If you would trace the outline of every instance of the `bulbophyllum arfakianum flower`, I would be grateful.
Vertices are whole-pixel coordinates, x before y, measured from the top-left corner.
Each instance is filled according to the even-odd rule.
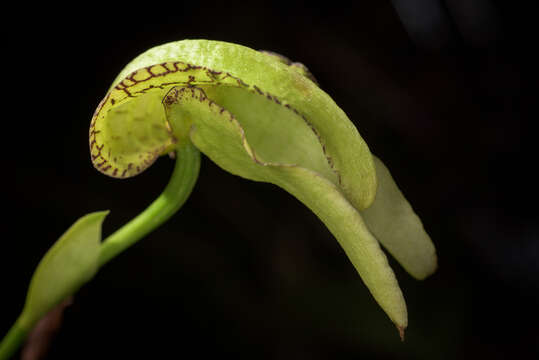
[[[32,277],[23,311],[0,343],[0,360],[8,359],[21,345],[29,332],[41,318],[91,279],[102,266],[164,222],[181,207],[191,192],[198,176],[201,152],[226,171],[250,180],[272,183],[292,194],[319,217],[338,241],[375,299],[398,328],[402,338],[407,322],[407,311],[403,295],[380,244],[415,278],[424,279],[436,270],[435,249],[421,222],[397,187],[386,167],[373,155],[347,116],[318,85],[305,66],[270,52],[261,52],[230,43],[202,40],[185,40],[156,47],[135,58],[119,75],[95,112],[90,125],[90,152],[94,166],[105,174],[119,178],[131,177],[145,170],[161,155],[175,153],[176,164],[166,189],[150,206],[128,223],[101,242],[101,225],[108,211],[91,213],[79,219],[46,253]]]
[[[93,164],[103,173],[119,178],[132,176],[144,170],[158,157],[185,143],[191,143],[224,170],[247,179],[272,183],[287,191],[312,210],[324,223],[339,242],[374,297],[402,333],[407,324],[407,313],[404,298],[379,242],[393,255],[412,276],[422,280],[436,269],[435,250],[419,219],[399,190],[382,162],[371,154],[367,146],[345,114],[326,93],[319,88],[306,68],[274,53],[260,52],[230,43],[200,40],[185,40],[156,47],[135,58],[120,74],[95,113],[90,130]]]
[[[185,40],[156,47],[135,58],[120,74],[95,113],[90,130],[91,153],[94,166],[105,174],[120,178],[132,176],[144,170],[159,156],[187,143],[191,143],[224,170],[247,179],[272,183],[287,191],[312,210],[324,223],[339,242],[374,297],[402,333],[407,324],[407,313],[404,298],[379,242],[393,255],[412,276],[422,279],[434,272],[436,265],[435,250],[419,219],[399,190],[382,162],[372,155],[356,129],[344,113],[326,93],[319,88],[305,67],[273,53],[261,52],[229,43],[201,40]]]

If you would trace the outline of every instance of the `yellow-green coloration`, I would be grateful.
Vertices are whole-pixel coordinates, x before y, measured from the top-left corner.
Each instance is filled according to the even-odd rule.
[[[297,62],[293,62],[286,57],[280,54],[270,51],[260,51],[263,53],[273,58],[278,61],[283,63],[291,67],[291,69],[296,71],[301,75],[306,77],[315,83],[318,84],[315,78],[305,65],[301,63]]]
[[[0,360],[7,360],[16,352],[36,323],[40,319],[57,304],[59,304],[74,293],[85,283],[93,277],[97,270],[163,223],[180,209],[191,192],[198,176],[200,161],[200,152],[190,143],[177,143],[174,149],[176,155],[175,166],[169,181],[163,192],[141,213],[101,242],[101,224],[107,212],[92,213],[79,219],[50,249],[43,258],[36,270],[29,286],[26,303],[20,316],[0,342]]]
[[[110,110],[134,99],[150,93],[164,94],[173,86],[202,86],[207,85],[241,87],[256,92],[260,91],[262,96],[274,98],[284,106],[288,106],[297,111],[311,123],[319,135],[327,157],[332,161],[335,168],[341,176],[341,187],[356,207],[362,209],[368,207],[373,201],[376,190],[376,180],[373,161],[367,146],[345,114],[328,95],[295,68],[287,65],[268,55],[242,46],[221,42],[196,40],[178,42],[154,48],[138,57],[123,70],[97,109],[92,120],[90,130],[90,145],[93,164],[103,173],[116,177],[126,177],[135,175],[148,166],[150,152],[143,148],[140,149],[141,160],[126,161],[122,149],[112,150],[118,146],[106,142],[110,137],[125,135],[129,130],[129,123],[121,134],[107,135],[104,118],[109,116]],[[162,154],[168,150],[169,143],[162,143]],[[355,148],[355,155],[349,151],[350,147]],[[166,130],[166,123],[161,124]]]
[[[0,360],[7,360],[13,356],[28,334],[39,320],[52,309],[75,292],[95,275],[99,267],[99,259],[101,251],[101,225],[108,212],[104,211],[89,214],[78,219],[58,240],[48,251],[37,266],[30,282],[23,311],[8,332],[0,342]]]
[[[379,241],[417,278],[423,278],[435,271],[436,259],[434,248],[420,221],[394,183],[386,168],[372,154],[352,123],[332,99],[313,82],[314,78],[304,66],[277,55],[264,53],[230,43],[201,40],[186,40],[156,47],[134,59],[120,74],[94,114],[90,129],[90,146],[93,163],[101,172],[114,177],[126,177],[135,175],[147,168],[156,158],[182,144],[191,143],[222,168],[244,178],[272,183],[286,190],[312,210],[325,224],[339,242],[376,300],[402,333],[407,324],[407,312],[402,292],[382,250]]]
[[[60,238],[45,255],[39,264],[31,280],[24,309],[19,320],[28,329],[34,324],[48,311],[60,301],[71,294],[94,276],[98,269],[98,260],[100,251],[101,233],[101,225],[108,212],[96,212],[85,216],[76,221]]]
[[[400,191],[391,176],[389,171],[381,161],[375,157],[375,161],[378,184],[377,198],[374,204],[360,213],[372,232],[388,251],[416,279],[423,280],[434,272],[437,266],[437,260],[434,246],[427,233],[423,229],[421,221]]]

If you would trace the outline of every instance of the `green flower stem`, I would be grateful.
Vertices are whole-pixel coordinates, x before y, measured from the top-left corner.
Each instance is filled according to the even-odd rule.
[[[6,360],[13,356],[18,349],[25,340],[28,333],[28,329],[23,325],[21,321],[21,317],[20,316],[13,325],[0,343],[0,360]]]
[[[151,205],[135,218],[105,239],[100,248],[98,263],[99,268],[162,224],[178,211],[185,202],[192,191],[198,176],[200,165],[200,152],[190,141],[176,147],[176,162],[174,170],[169,182],[163,192]],[[13,356],[24,342],[28,334],[35,325],[36,321],[28,321],[28,317],[23,312],[0,343],[0,360],[6,360]]]
[[[136,217],[118,230],[105,239],[102,245],[99,260],[99,268],[162,224],[178,211],[190,195],[195,184],[198,176],[200,165],[200,152],[190,141],[176,148],[176,165],[168,184],[162,193],[149,207]]]

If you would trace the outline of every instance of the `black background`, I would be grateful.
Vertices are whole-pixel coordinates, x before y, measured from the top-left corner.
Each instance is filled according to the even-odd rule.
[[[436,38],[436,23],[428,39],[410,36],[390,1],[368,0],[347,4],[336,0],[322,4],[284,1],[233,4],[221,2],[156,2],[115,7],[110,4],[24,5],[4,14],[6,22],[12,16],[15,23],[4,28],[3,79],[4,198],[3,235],[0,245],[0,335],[5,333],[21,309],[28,281],[37,263],[51,244],[79,217],[94,210],[112,210],[104,226],[105,236],[136,215],[161,192],[173,167],[166,156],[138,177],[121,181],[105,177],[93,169],[89,157],[87,136],[91,115],[118,72],[136,55],[155,45],[186,38],[204,38],[234,42],[257,49],[273,50],[308,66],[321,85],[354,122],[372,150],[385,161],[438,247],[439,271],[424,282],[415,281],[391,260],[408,303],[410,324],[404,344],[386,315],[376,304],[332,236],[311,212],[288,194],[271,185],[246,181],[228,174],[204,157],[198,184],[183,209],[166,224],[101,270],[78,294],[66,312],[62,329],[52,344],[48,359],[187,358],[221,357],[271,359],[488,359],[530,358],[538,354],[539,246],[535,94],[536,14],[515,2],[494,2],[498,30],[488,36],[470,39],[453,24],[451,36]]]

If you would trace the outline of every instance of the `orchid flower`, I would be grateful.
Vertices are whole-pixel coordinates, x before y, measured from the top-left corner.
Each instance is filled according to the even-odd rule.
[[[50,308],[84,284],[100,267],[161,224],[176,212],[188,197],[197,179],[201,152],[226,171],[246,179],[274,184],[288,192],[310,209],[326,226],[337,240],[374,298],[397,327],[402,337],[408,321],[405,300],[381,245],[415,278],[424,279],[436,270],[435,249],[420,220],[398,188],[384,164],[373,155],[353,124],[327,93],[322,90],[306,67],[274,53],[258,51],[231,43],[203,40],[183,40],[152,48],[130,62],[118,76],[95,112],[90,125],[90,151],[93,164],[101,173],[118,178],[132,177],[145,170],[161,155],[175,154],[176,166],[171,179],[162,195],[144,212],[99,244],[101,222],[106,213],[91,214],[90,228],[94,238],[90,252],[71,250],[55,256],[75,265],[80,258],[84,260],[84,276],[58,275],[58,261],[51,261],[47,254],[36,271],[21,320],[27,330]],[[57,284],[44,290],[34,283],[53,282]],[[77,236],[67,234],[62,241],[68,243]]]

